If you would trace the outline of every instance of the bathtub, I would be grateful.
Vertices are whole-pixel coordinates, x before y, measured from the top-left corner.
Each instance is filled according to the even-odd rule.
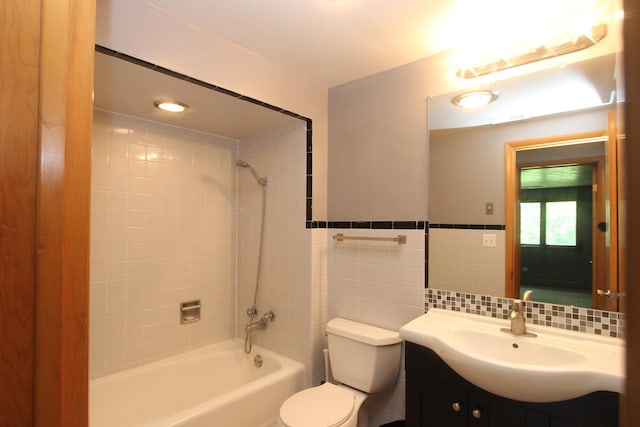
[[[152,426],[157,427],[175,426],[186,427],[263,427],[276,425],[280,407],[286,398],[303,388],[305,380],[305,368],[302,364],[254,345],[251,355],[244,354],[242,340],[228,340],[135,368],[95,379],[90,381],[90,427]],[[257,367],[253,361],[257,354],[262,357],[262,367]]]

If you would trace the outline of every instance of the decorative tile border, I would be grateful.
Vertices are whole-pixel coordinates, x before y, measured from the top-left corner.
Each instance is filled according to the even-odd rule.
[[[525,316],[529,322],[533,324],[599,335],[622,338],[625,334],[625,321],[624,314],[620,313],[577,307],[536,302],[526,302],[525,307]],[[469,313],[507,320],[514,299],[426,288],[425,293],[425,313],[430,307]]]

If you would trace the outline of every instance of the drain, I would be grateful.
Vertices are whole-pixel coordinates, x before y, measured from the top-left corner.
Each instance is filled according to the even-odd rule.
[[[263,364],[263,358],[261,355],[257,354],[254,358],[254,365],[258,368],[260,368]]]
[[[519,347],[520,346],[516,343],[513,343],[512,346],[514,349],[518,349]]]

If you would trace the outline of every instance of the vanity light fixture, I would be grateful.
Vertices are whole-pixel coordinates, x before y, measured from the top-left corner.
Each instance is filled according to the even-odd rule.
[[[479,108],[495,101],[499,95],[497,92],[489,90],[473,90],[456,95],[451,101],[455,105],[463,108],[472,109]]]
[[[542,45],[534,47],[523,53],[504,57],[461,67],[458,68],[455,73],[457,77],[468,79],[477,77],[546,59],[556,57],[583,50],[594,45],[603,39],[607,34],[607,24],[600,24],[592,27],[581,35],[570,35],[564,34],[547,41]]]
[[[189,109],[189,105],[176,101],[164,100],[162,101],[155,101],[154,103],[155,107],[161,110],[173,113],[178,113],[183,112]]]

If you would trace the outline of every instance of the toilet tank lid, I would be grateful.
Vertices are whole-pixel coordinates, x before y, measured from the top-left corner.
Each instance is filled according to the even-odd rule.
[[[402,342],[402,339],[397,332],[374,326],[341,318],[335,318],[328,321],[326,329],[327,334],[333,334],[375,346],[383,346],[395,344]]]

